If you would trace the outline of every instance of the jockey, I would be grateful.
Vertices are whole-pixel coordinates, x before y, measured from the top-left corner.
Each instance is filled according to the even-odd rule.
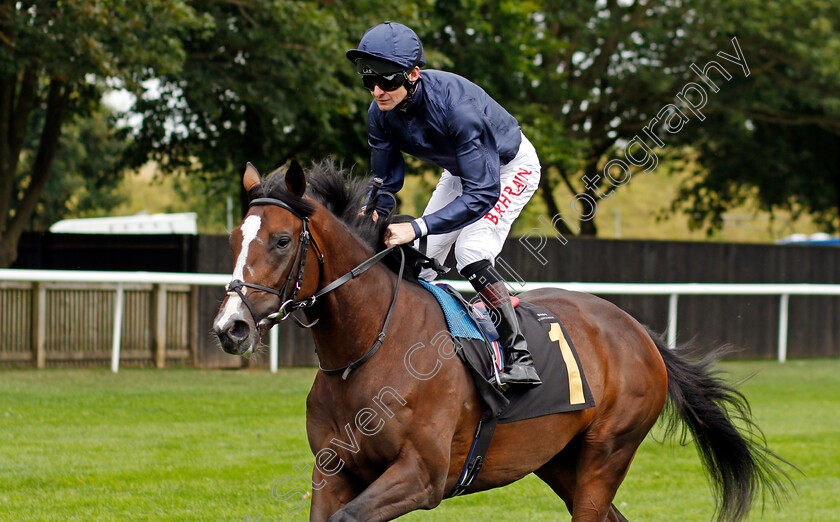
[[[457,269],[471,283],[494,317],[508,360],[501,377],[502,383],[532,385],[541,384],[503,279],[494,267],[494,259],[500,252],[513,222],[536,190],[540,176],[540,165],[535,149],[522,133],[518,121],[477,85],[455,74],[436,70],[419,70],[426,64],[422,44],[414,31],[399,23],[387,22],[368,29],[357,48],[345,53],[374,97],[368,112],[369,143],[372,149],[372,172],[383,180],[382,190],[396,194],[402,187],[405,173],[404,152],[430,162],[444,170],[421,218],[409,222],[389,225],[385,235],[386,247],[408,243],[427,235],[427,254],[443,263],[454,243]],[[387,213],[392,203],[389,198],[379,198],[373,217]],[[427,268],[420,276],[431,281],[437,274]]]

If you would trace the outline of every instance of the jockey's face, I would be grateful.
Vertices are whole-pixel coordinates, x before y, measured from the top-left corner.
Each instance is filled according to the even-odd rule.
[[[386,112],[392,110],[402,102],[406,97],[408,93],[407,88],[403,85],[392,91],[386,91],[376,84],[371,92],[379,109]],[[420,76],[419,67],[415,67],[409,75],[408,80],[414,83]]]

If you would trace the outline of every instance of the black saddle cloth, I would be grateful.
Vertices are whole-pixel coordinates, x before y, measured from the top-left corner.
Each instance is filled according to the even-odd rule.
[[[511,386],[504,394],[487,382],[492,376],[492,361],[489,349],[483,340],[458,338],[461,348],[457,353],[471,370],[483,400],[496,417],[499,423],[507,423],[557,413],[581,410],[596,405],[594,401],[575,348],[562,322],[547,310],[534,304],[522,301],[515,309],[537,371],[542,381],[541,385],[528,387]]]

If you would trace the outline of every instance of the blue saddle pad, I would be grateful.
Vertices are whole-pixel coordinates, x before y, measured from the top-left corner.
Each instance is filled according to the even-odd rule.
[[[454,337],[473,339],[484,339],[478,328],[462,304],[438,285],[429,283],[421,279],[420,284],[433,294],[439,303],[445,316],[450,333]]]
[[[499,372],[504,369],[502,347],[498,339],[498,333],[486,313],[480,308],[476,307],[472,309],[474,315],[469,314],[465,309],[464,304],[451,295],[447,289],[454,291],[448,284],[431,284],[421,279],[420,283],[435,296],[442,308],[451,335],[456,338],[473,339],[484,342],[490,341],[489,348],[493,354],[491,358]],[[475,316],[479,316],[478,322]]]

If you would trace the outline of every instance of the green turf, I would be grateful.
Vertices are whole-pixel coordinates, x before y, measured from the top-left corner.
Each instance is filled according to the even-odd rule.
[[[272,498],[272,485],[294,473],[293,466],[312,466],[313,458],[306,443],[304,420],[305,397],[316,370],[284,369],[276,376],[264,371],[124,370],[115,375],[105,370],[0,371],[0,520],[239,520],[261,514],[261,520],[299,520],[307,518],[307,508],[289,515],[297,497],[281,502]],[[840,520],[840,360],[772,362],[730,362],[722,365],[735,379],[758,373],[742,386],[772,449],[797,465],[803,473],[794,475],[796,487],[783,507],[754,511],[751,520]],[[630,520],[710,520],[714,504],[694,447],[645,441],[615,501]],[[538,480],[532,476],[506,488],[446,501],[437,510],[408,515],[407,520],[553,520],[569,518],[561,502]],[[278,495],[291,490],[299,481],[293,477],[277,486]]]

